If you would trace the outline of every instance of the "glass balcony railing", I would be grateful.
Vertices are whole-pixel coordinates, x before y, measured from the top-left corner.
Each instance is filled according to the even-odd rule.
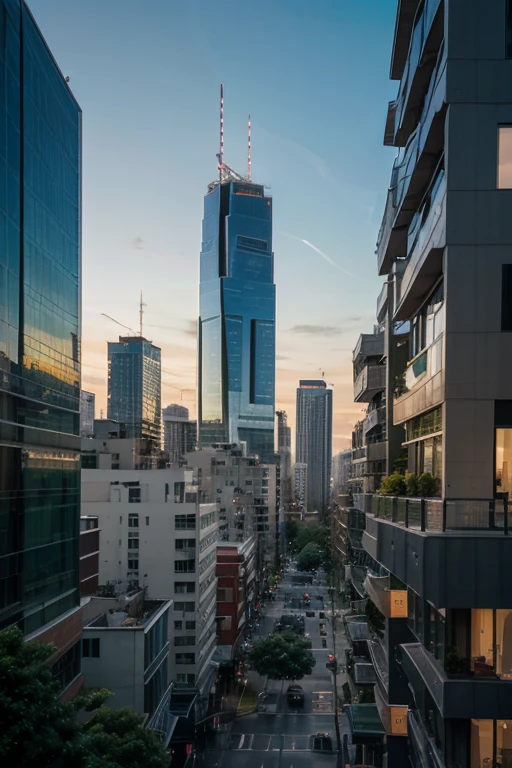
[[[426,349],[409,362],[403,374],[396,376],[394,388],[394,396],[395,400],[412,391],[425,376],[431,378],[441,371],[442,365],[442,357],[443,333]]]
[[[507,535],[509,527],[508,494],[502,494],[501,498],[483,499],[447,499],[388,496],[377,494],[360,494],[354,497],[354,505],[363,512],[373,515],[377,519],[386,520],[412,530],[432,532],[483,530],[493,531]]]

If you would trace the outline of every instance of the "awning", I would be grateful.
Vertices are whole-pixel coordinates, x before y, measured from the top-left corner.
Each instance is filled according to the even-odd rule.
[[[360,704],[358,705],[349,705],[346,709],[348,716],[350,731],[351,729],[353,743],[365,743],[368,739],[381,741],[385,733],[385,731],[381,721],[376,704]]]

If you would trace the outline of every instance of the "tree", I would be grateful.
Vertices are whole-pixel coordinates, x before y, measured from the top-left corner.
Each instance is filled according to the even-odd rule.
[[[20,630],[14,627],[0,632],[0,761],[2,765],[23,768],[161,768],[169,766],[169,755],[154,732],[143,729],[141,725],[142,717],[129,710],[112,710],[106,707],[99,708],[112,693],[103,689],[88,692],[67,703],[59,702],[59,685],[52,674],[48,661],[55,651],[53,644],[26,643]],[[92,719],[83,726],[77,725],[76,716],[78,709],[97,710]]]
[[[318,544],[311,542],[302,549],[297,558],[297,568],[301,571],[309,571],[316,570],[321,567],[325,559],[325,554]]]
[[[293,550],[295,541],[299,532],[300,527],[298,521],[292,519],[285,521],[285,535],[287,543]]]
[[[257,673],[275,680],[300,680],[306,675],[311,673],[316,662],[311,651],[311,641],[288,630],[279,634],[273,634],[256,644],[249,655],[249,660]]]
[[[295,542],[297,552],[300,552],[307,544],[312,543],[317,544],[322,549],[326,551],[329,549],[330,531],[327,526],[317,525],[311,525],[301,524]]]
[[[142,727],[144,716],[136,713],[127,707],[115,710],[105,707],[101,707],[90,721],[83,726],[83,731],[86,735],[88,751],[101,763],[92,762],[92,766],[108,766],[112,768],[119,766],[123,768],[169,768],[170,758],[168,753],[155,732]]]

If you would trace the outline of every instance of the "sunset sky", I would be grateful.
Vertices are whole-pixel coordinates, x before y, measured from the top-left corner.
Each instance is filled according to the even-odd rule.
[[[100,314],[105,313],[138,330],[138,301],[142,289],[145,306],[144,334],[162,349],[163,405],[181,401],[195,416],[196,354],[195,332],[198,308],[198,274],[203,197],[216,172],[219,83],[225,84],[226,118],[226,162],[244,174],[246,167],[246,120],[251,113],[253,180],[267,185],[274,200],[274,244],[277,293],[277,378],[276,407],[287,410],[292,428],[295,420],[295,391],[300,378],[324,378],[334,389],[334,453],[348,447],[352,425],[361,415],[361,406],[352,402],[351,351],[360,332],[371,332],[380,285],[374,252],[395,150],[382,147],[387,102],[396,96],[396,85],[387,79],[396,3],[377,0],[355,3],[348,0],[182,0],[28,0],[32,11],[83,112],[83,388],[96,392],[97,418],[106,406],[106,343],[124,330]]]

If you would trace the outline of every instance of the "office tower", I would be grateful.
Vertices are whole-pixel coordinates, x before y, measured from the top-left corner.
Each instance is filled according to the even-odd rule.
[[[297,462],[294,466],[294,491],[295,503],[299,505],[302,513],[307,511],[307,464]]]
[[[352,459],[352,451],[349,449],[336,454],[333,458],[333,495],[343,494],[347,494],[349,489],[349,483],[351,475]]]
[[[219,179],[210,184],[205,198],[200,265],[200,305],[198,359],[199,378],[198,419],[199,442],[202,446],[225,442],[246,442],[248,454],[258,455],[268,462],[274,451],[275,330],[275,293],[272,246],[272,199],[265,195],[264,187],[240,176],[223,163],[223,147],[219,156]]]
[[[390,573],[379,582],[374,571],[365,581],[367,594],[387,618],[383,643],[375,647],[380,712],[387,735],[388,766],[506,766],[512,760],[512,595],[506,578],[512,553],[509,518],[512,406],[509,371],[512,347],[512,273],[510,211],[512,180],[512,90],[510,83],[512,16],[509,2],[430,0],[421,4],[399,2],[391,61],[391,77],[397,81],[398,96],[388,107],[384,143],[398,148],[377,246],[378,270],[388,285],[380,304],[393,324],[410,321],[410,335],[397,350],[395,376],[387,383],[389,423],[404,427],[404,468],[422,481],[414,488],[414,476],[408,483],[409,496],[395,486],[394,497],[366,494],[353,502],[366,516],[362,542],[366,556]],[[396,721],[394,705],[402,705],[407,714]]]
[[[80,434],[82,438],[90,438],[94,436],[95,403],[95,394],[82,390],[81,389],[80,398]]]
[[[119,337],[119,342],[108,342],[108,418],[124,423],[126,427],[126,437],[146,439],[160,446],[161,406],[161,350],[146,339],[140,336],[133,337]]]
[[[329,504],[332,448],[332,390],[328,390],[324,381],[312,380],[301,380],[296,397],[296,463],[307,465],[307,488],[306,503],[308,512],[324,512]]]
[[[291,429],[287,424],[287,415],[285,411],[276,411],[277,451],[280,461],[281,500],[285,509],[292,503],[292,483],[291,460]]]
[[[0,628],[17,623],[28,638],[54,642],[57,649],[50,663],[68,696],[80,686],[80,635],[78,554],[80,479],[80,388],[81,136],[81,112],[26,4],[17,0],[0,0],[0,71],[3,79],[0,91],[0,231],[2,235],[0,250],[0,367],[2,371],[0,426],[0,495],[2,501],[2,548],[0,554]]]
[[[197,421],[189,421],[189,413],[188,409],[180,405],[172,404],[163,409],[162,414],[164,437],[164,449],[168,455],[170,463],[177,463],[183,460],[186,454],[194,449],[196,443]]]

